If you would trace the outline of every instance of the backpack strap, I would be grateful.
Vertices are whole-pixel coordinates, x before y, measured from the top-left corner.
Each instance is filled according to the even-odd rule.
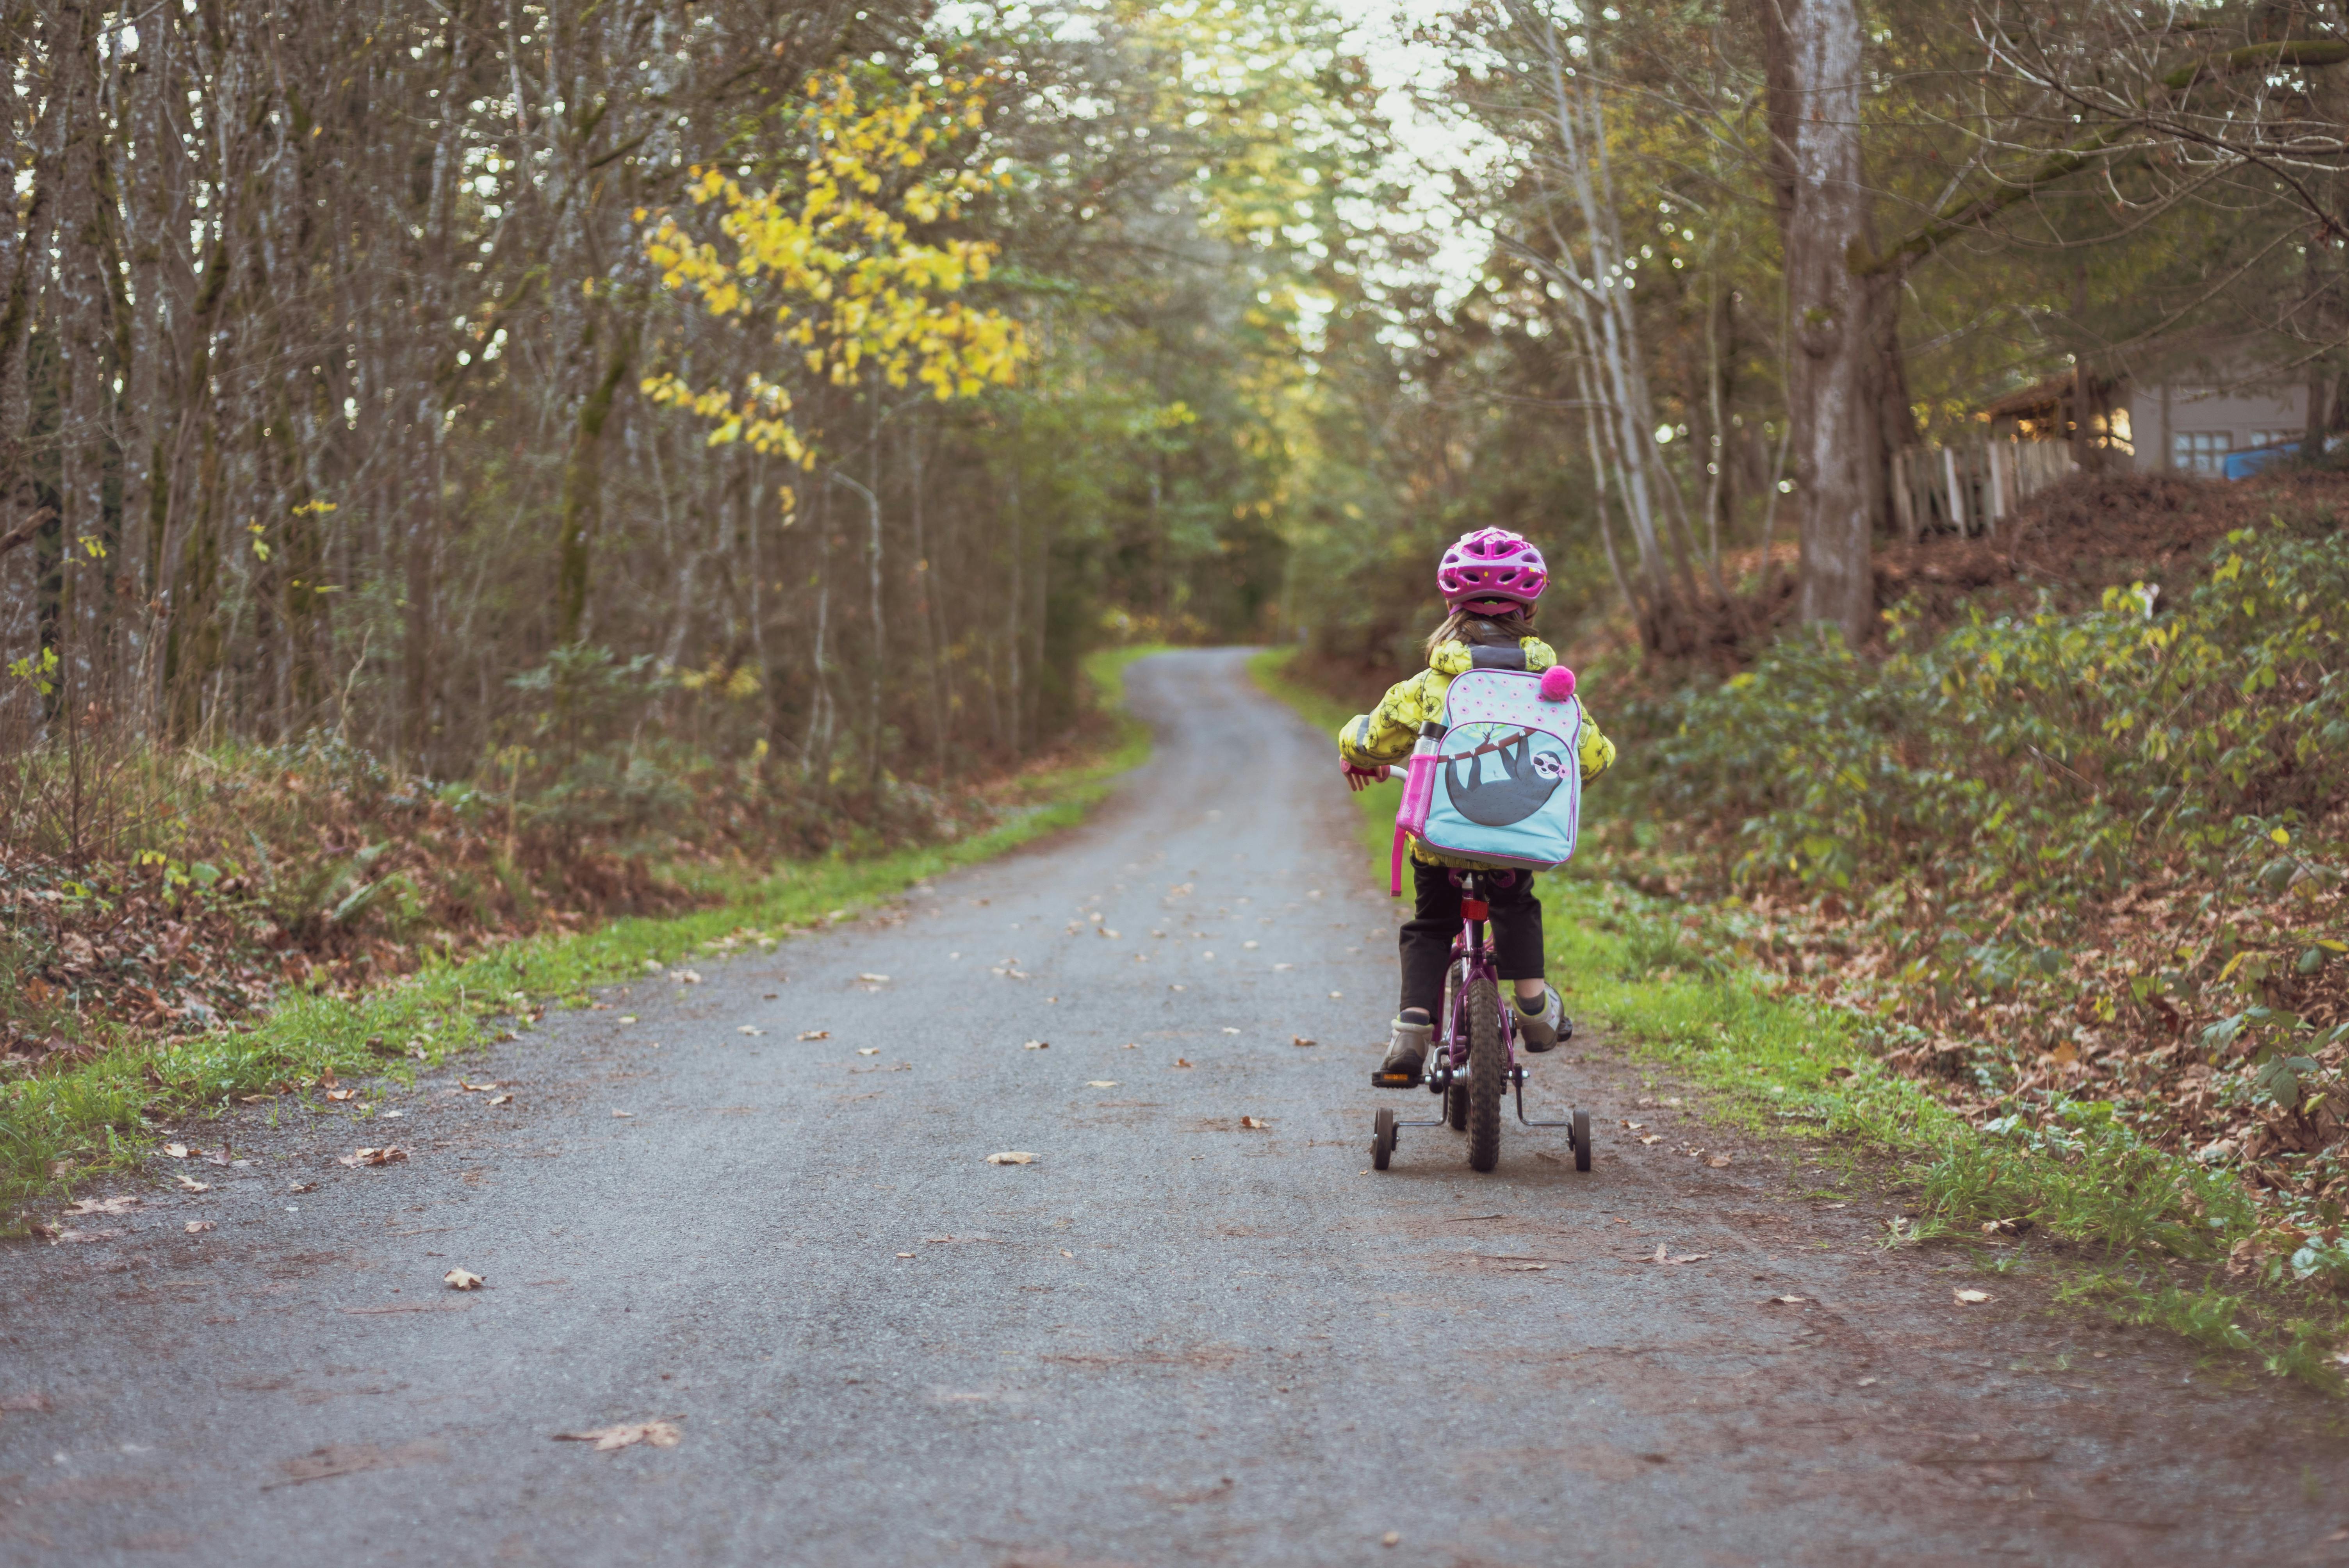
[[[1527,666],[1526,652],[1521,645],[1512,644],[1506,645],[1477,645],[1471,649],[1472,668],[1507,670],[1525,672]]]

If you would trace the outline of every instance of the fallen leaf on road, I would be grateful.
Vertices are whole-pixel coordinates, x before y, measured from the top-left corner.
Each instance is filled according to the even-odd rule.
[[[1763,1305],[1800,1305],[1809,1303],[1813,1298],[1792,1295],[1781,1295],[1766,1298]]]
[[[1644,1123],[1630,1121],[1627,1119],[1619,1123],[1625,1130],[1636,1131],[1644,1130],[1645,1127]]]
[[[289,1181],[288,1192],[292,1194],[305,1193],[315,1190],[316,1184],[313,1182],[295,1182]]]
[[[916,1254],[909,1252],[900,1252],[895,1255],[900,1259],[912,1259]]]
[[[209,1163],[223,1166],[230,1164],[230,1151],[225,1145],[217,1151],[200,1151],[200,1157]]]
[[[1086,1087],[1097,1088],[1104,1088],[1120,1086],[1118,1080],[1088,1080]]]
[[[1381,1538],[1381,1544],[1385,1547],[1393,1547],[1400,1543],[1401,1538],[1399,1532],[1389,1531]],[[1308,895],[1313,897],[1320,897],[1318,892]]]
[[[486,1103],[494,1106],[509,1103],[514,1099],[513,1095],[510,1093],[502,1093],[492,1097]]]
[[[1138,1043],[1129,1042],[1121,1047],[1121,1048],[1129,1050],[1140,1048]]]
[[[1178,1069],[1187,1069],[1192,1068],[1193,1064],[1186,1059],[1178,1057],[1174,1065]]]
[[[659,1448],[674,1448],[681,1441],[681,1432],[674,1423],[663,1419],[633,1423],[626,1423],[584,1431],[554,1434],[555,1440],[583,1441],[592,1443],[594,1451],[610,1451],[642,1442]]]
[[[755,1026],[746,1025],[738,1026],[738,1034],[750,1037],[756,1037],[762,1036],[764,1031]]]
[[[460,1089],[466,1092],[490,1092],[497,1090],[501,1086],[495,1082],[475,1083],[460,1078],[459,1083]]]
[[[647,958],[643,961],[643,968],[649,973],[658,973],[665,967],[658,959]]]
[[[1180,984],[1170,984],[1168,988],[1173,991],[1181,992],[1186,990],[1186,986]]]
[[[632,1025],[638,1021],[637,1016],[625,1015],[620,1016],[617,1021],[625,1025]]]
[[[194,1192],[204,1192],[212,1190],[210,1183],[196,1181],[183,1174],[175,1173],[175,1179],[182,1190]]]
[[[1641,1261],[1661,1264],[1685,1264],[1706,1260],[1712,1255],[1708,1253],[1702,1253],[1675,1255],[1670,1254],[1666,1246],[1660,1243],[1653,1253]]]
[[[1341,999],[1343,993],[1339,991],[1332,991],[1328,994],[1330,999]]]
[[[68,1227],[59,1229],[35,1225],[36,1232],[47,1235],[53,1244],[63,1243],[82,1243],[107,1241],[118,1238],[125,1233],[118,1229],[105,1229],[88,1231]]]
[[[1243,1130],[1264,1130],[1268,1125],[1263,1119],[1251,1116],[1244,1115],[1240,1119],[1240,1125]]]
[[[1035,1162],[1037,1157],[1033,1153],[1023,1151],[1005,1151],[991,1154],[987,1157],[987,1162],[992,1165],[1027,1165]]]
[[[858,980],[864,983],[879,985],[890,983],[890,975],[870,973],[860,973],[857,976]]]
[[[701,977],[697,972],[690,969],[684,969],[670,972],[667,978],[674,983],[688,985],[700,984]]]
[[[1295,969],[1295,965],[1290,963],[1278,963],[1271,967],[1277,972],[1289,971]]]
[[[187,1233],[194,1234],[214,1230],[214,1222],[210,1221],[191,1221],[185,1222],[183,1228]]]
[[[880,1047],[858,1047],[856,1053],[862,1056],[871,1056],[879,1054]]]
[[[2035,1220],[2028,1216],[2016,1216],[2005,1219],[1983,1222],[1981,1227],[1982,1234],[2021,1237],[2035,1227]]]
[[[1072,1259],[1074,1254],[1071,1251],[1065,1249],[1061,1249],[1060,1253],[1062,1257]]]
[[[75,1201],[65,1212],[69,1214],[119,1214],[128,1212],[139,1203],[137,1196],[122,1196],[109,1199],[86,1199]]]
[[[330,1100],[338,1102],[347,1101],[357,1097],[360,1091],[355,1088],[336,1088],[327,1090],[326,1098]]]
[[[613,1119],[632,1119],[635,1113],[623,1109],[614,1109],[611,1113]]]
[[[1663,1136],[1659,1134],[1650,1134],[1640,1138],[1637,1140],[1643,1146],[1651,1146],[1663,1141]]]
[[[829,1039],[830,1036],[829,1030],[812,1030],[800,1033],[797,1037],[801,1042]]]
[[[1980,1289],[1954,1289],[1953,1296],[1956,1303],[1963,1305],[1973,1305],[1985,1303],[1994,1299],[1987,1293]]]
[[[1222,1029],[1223,1033],[1226,1035],[1237,1036],[1242,1032],[1239,1028],[1226,1026]]]
[[[1731,1157],[1725,1154],[1715,1154],[1707,1160],[1706,1163],[1709,1168],[1719,1169],[1727,1167],[1732,1163]]]
[[[1031,1040],[1024,1043],[1023,1049],[1037,1050],[1050,1048],[1049,1042],[1039,1040]]]
[[[1310,1047],[1318,1045],[1318,1041],[1309,1037],[1299,1036],[1292,1037],[1292,1045],[1300,1047]]]
[[[1257,950],[1259,946],[1259,943],[1253,940],[1243,942],[1243,949],[1247,950]]]
[[[186,1145],[175,1142],[165,1145],[163,1151],[170,1157],[176,1159],[187,1159],[191,1152]]]
[[[396,1161],[404,1161],[409,1158],[408,1150],[398,1146],[360,1148],[351,1154],[339,1158],[337,1163],[350,1167],[378,1166]]]
[[[478,1289],[483,1284],[483,1277],[458,1266],[449,1271],[443,1275],[444,1283],[453,1289],[466,1291]]]

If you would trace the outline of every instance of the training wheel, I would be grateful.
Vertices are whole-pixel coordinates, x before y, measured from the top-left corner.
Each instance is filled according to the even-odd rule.
[[[1577,1109],[1571,1113],[1570,1139],[1575,1157],[1575,1167],[1578,1171],[1587,1171],[1591,1169],[1592,1156],[1591,1135],[1588,1112]]]
[[[1396,1116],[1392,1109],[1381,1108],[1374,1114],[1371,1156],[1374,1169],[1383,1171],[1388,1169],[1396,1140]]]

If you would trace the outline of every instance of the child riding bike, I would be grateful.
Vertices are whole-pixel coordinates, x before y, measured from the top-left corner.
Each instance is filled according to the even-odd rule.
[[[1534,633],[1535,609],[1548,578],[1539,550],[1516,533],[1489,527],[1465,534],[1444,552],[1436,579],[1448,614],[1426,643],[1427,668],[1390,688],[1375,711],[1351,719],[1338,735],[1345,778],[1358,792],[1410,756],[1425,725],[1441,725],[1453,679],[1477,665],[1477,648],[1521,648],[1525,670],[1540,673],[1557,665],[1556,653]],[[1503,976],[1513,982],[1518,1036],[1529,1052],[1548,1051],[1557,1044],[1564,1020],[1560,998],[1546,985],[1541,908],[1529,870],[1493,870],[1489,863],[1437,854],[1414,836],[1410,842],[1415,898],[1414,913],[1398,934],[1402,994],[1386,1056],[1373,1080],[1381,1087],[1410,1088],[1421,1082],[1455,936],[1463,923],[1459,870],[1478,870],[1479,894],[1489,905],[1495,954]],[[1583,711],[1577,761],[1586,783],[1612,764],[1616,750]]]

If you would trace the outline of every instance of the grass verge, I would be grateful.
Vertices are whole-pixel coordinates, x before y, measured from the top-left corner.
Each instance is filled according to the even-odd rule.
[[[857,860],[833,857],[758,872],[688,872],[679,880],[709,903],[683,915],[617,919],[584,933],[534,936],[499,945],[459,963],[438,963],[357,999],[289,992],[248,1026],[111,1050],[61,1073],[12,1082],[0,1090],[0,1212],[21,1230],[27,1202],[66,1195],[78,1181],[134,1165],[154,1142],[153,1126],[315,1090],[322,1079],[388,1073],[404,1078],[536,1018],[546,1007],[585,1005],[585,988],[751,947],[770,947],[794,932],[822,928],[943,872],[986,860],[1077,821],[1150,752],[1148,731],[1123,708],[1123,670],[1155,646],[1103,650],[1087,658],[1084,672],[1118,726],[1106,748],[1076,764],[1023,779],[1015,806],[995,828],[963,840]]]
[[[1752,1131],[1808,1141],[1851,1170],[1864,1157],[1890,1166],[1882,1175],[1913,1212],[1887,1233],[1886,1245],[1964,1244],[1995,1273],[2041,1267],[2052,1274],[2058,1299],[2095,1304],[2123,1322],[2163,1326],[2212,1350],[2252,1355],[2268,1370],[2337,1393],[2344,1387],[2333,1351],[2349,1327],[2339,1303],[2284,1273],[2233,1285],[2222,1271],[2231,1251],[2258,1233],[2260,1217],[2232,1179],[2146,1143],[2106,1105],[2077,1106],[2060,1127],[1978,1129],[1878,1062],[1857,1042],[1852,1015],[1775,992],[1769,975],[1725,961],[1688,939],[1679,904],[1608,883],[1604,862],[1586,861],[1544,882],[1550,977],[1575,1014],[1602,1020],[1648,1060],[1669,1068],[1706,1095],[1709,1114]],[[1293,648],[1258,654],[1249,667],[1260,686],[1332,734],[1350,715],[1326,696],[1288,678]],[[1364,842],[1383,882],[1399,784],[1360,793]],[[2025,1241],[1985,1240],[1983,1225],[2029,1221]]]

